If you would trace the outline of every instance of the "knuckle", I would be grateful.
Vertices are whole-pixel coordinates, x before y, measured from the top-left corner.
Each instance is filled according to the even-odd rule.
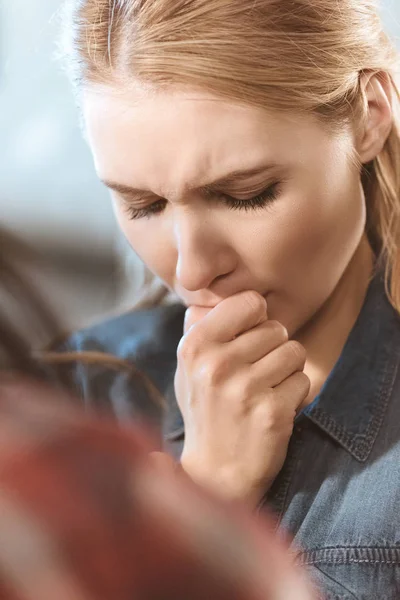
[[[198,336],[192,335],[185,335],[180,341],[178,346],[177,353],[178,361],[185,362],[192,358],[196,357],[199,352],[200,342],[199,344]]]
[[[202,381],[209,387],[214,388],[219,386],[226,381],[228,373],[229,367],[229,360],[223,357],[222,358],[218,358],[204,364],[202,367],[200,375]]]
[[[247,409],[251,405],[251,401],[254,396],[254,386],[253,381],[249,378],[243,378],[240,382],[236,382],[232,391],[232,396],[237,398],[239,403],[243,409]]]
[[[246,304],[250,308],[252,312],[260,313],[261,314],[266,311],[266,303],[262,296],[256,292],[251,290],[243,293],[243,300]]]
[[[293,361],[295,364],[299,364],[304,366],[306,359],[306,352],[303,346],[298,342],[294,340],[290,340],[286,345],[286,352],[288,353],[289,359]]]
[[[189,349],[188,347],[189,345],[187,340],[184,336],[180,341],[178,345],[177,352],[178,361],[180,362],[185,361],[188,355]]]
[[[264,411],[263,420],[263,424],[266,430],[271,432],[280,430],[282,427],[282,420],[283,422],[282,414],[282,410],[275,404],[268,405],[268,409]]]
[[[299,393],[303,396],[307,396],[310,390],[311,383],[309,378],[304,372],[300,371],[295,374],[296,380],[296,384],[298,387]]]
[[[288,440],[293,432],[294,420],[292,413],[289,414],[285,403],[281,402],[271,402],[262,415],[262,423],[265,431],[276,436],[281,439]],[[274,400],[281,400],[278,395]]]
[[[267,325],[275,336],[283,341],[287,341],[288,339],[288,333],[286,328],[278,321],[274,320],[269,320],[271,321],[267,321]]]

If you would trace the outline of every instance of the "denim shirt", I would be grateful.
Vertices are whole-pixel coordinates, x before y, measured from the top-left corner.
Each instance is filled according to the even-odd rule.
[[[260,504],[259,511],[268,506],[277,515],[280,531],[291,534],[299,563],[303,564],[326,600],[394,600],[400,598],[400,373],[400,319],[386,298],[382,273],[377,274],[370,285],[360,315],[348,338],[341,355],[317,398],[297,417],[286,460],[282,470]],[[162,430],[164,448],[178,458],[181,452],[184,438],[183,421],[176,403],[173,386],[177,345],[182,334],[184,309],[180,304],[126,315],[74,335],[62,349],[106,351],[130,360],[146,372],[166,398],[168,410],[164,412],[148,400],[142,387],[123,374],[111,373],[100,367],[76,367],[72,375],[88,407],[93,410],[106,408],[122,421],[148,416]]]

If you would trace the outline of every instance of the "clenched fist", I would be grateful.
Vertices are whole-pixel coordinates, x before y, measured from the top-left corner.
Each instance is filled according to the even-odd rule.
[[[306,357],[304,348],[297,342],[289,341],[286,329],[276,321],[268,320],[266,300],[256,292],[246,291],[222,300],[213,310],[194,306],[187,310],[184,335],[178,347],[178,364],[175,380],[176,397],[185,422],[185,440],[181,463],[183,468],[193,479],[231,499],[244,501],[256,505],[270,486],[283,465],[296,414],[309,394],[310,381],[303,371]]]

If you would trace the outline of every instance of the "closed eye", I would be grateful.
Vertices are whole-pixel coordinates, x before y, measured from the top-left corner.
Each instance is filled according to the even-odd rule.
[[[248,199],[240,199],[224,194],[225,201],[232,210],[240,210],[249,211],[259,209],[271,204],[279,197],[280,188],[280,184],[278,182],[269,186],[259,194]]]
[[[216,197],[220,201],[227,205],[230,210],[242,210],[246,212],[263,208],[271,204],[277,200],[280,194],[280,186],[282,182],[276,182],[265,189],[257,195],[247,199],[240,199],[224,193],[216,192],[212,193],[208,192],[208,196]],[[142,208],[137,208],[130,205],[126,204],[124,208],[130,220],[136,220],[144,218],[150,218],[161,214],[165,209],[168,203],[166,199],[160,198],[160,199]]]

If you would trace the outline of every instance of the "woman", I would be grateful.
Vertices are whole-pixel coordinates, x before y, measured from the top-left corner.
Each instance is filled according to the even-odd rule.
[[[73,40],[70,59],[83,110],[85,129],[100,179],[111,189],[118,220],[130,243],[147,267],[178,295],[183,304],[131,314],[73,337],[67,346],[76,349],[107,348],[133,360],[148,372],[168,400],[169,410],[162,424],[167,450],[180,459],[183,469],[193,478],[228,497],[247,502],[251,508],[274,507],[282,528],[293,534],[303,560],[328,598],[393,599],[400,593],[399,506],[400,494],[397,473],[400,456],[400,381],[398,374],[400,347],[400,100],[395,78],[399,57],[384,33],[373,0],[252,0],[101,1],[82,0],[71,3]],[[89,402],[100,376],[77,373],[77,380]],[[121,414],[115,389],[121,382],[110,381],[109,402]],[[184,306],[188,309],[183,337]]]

